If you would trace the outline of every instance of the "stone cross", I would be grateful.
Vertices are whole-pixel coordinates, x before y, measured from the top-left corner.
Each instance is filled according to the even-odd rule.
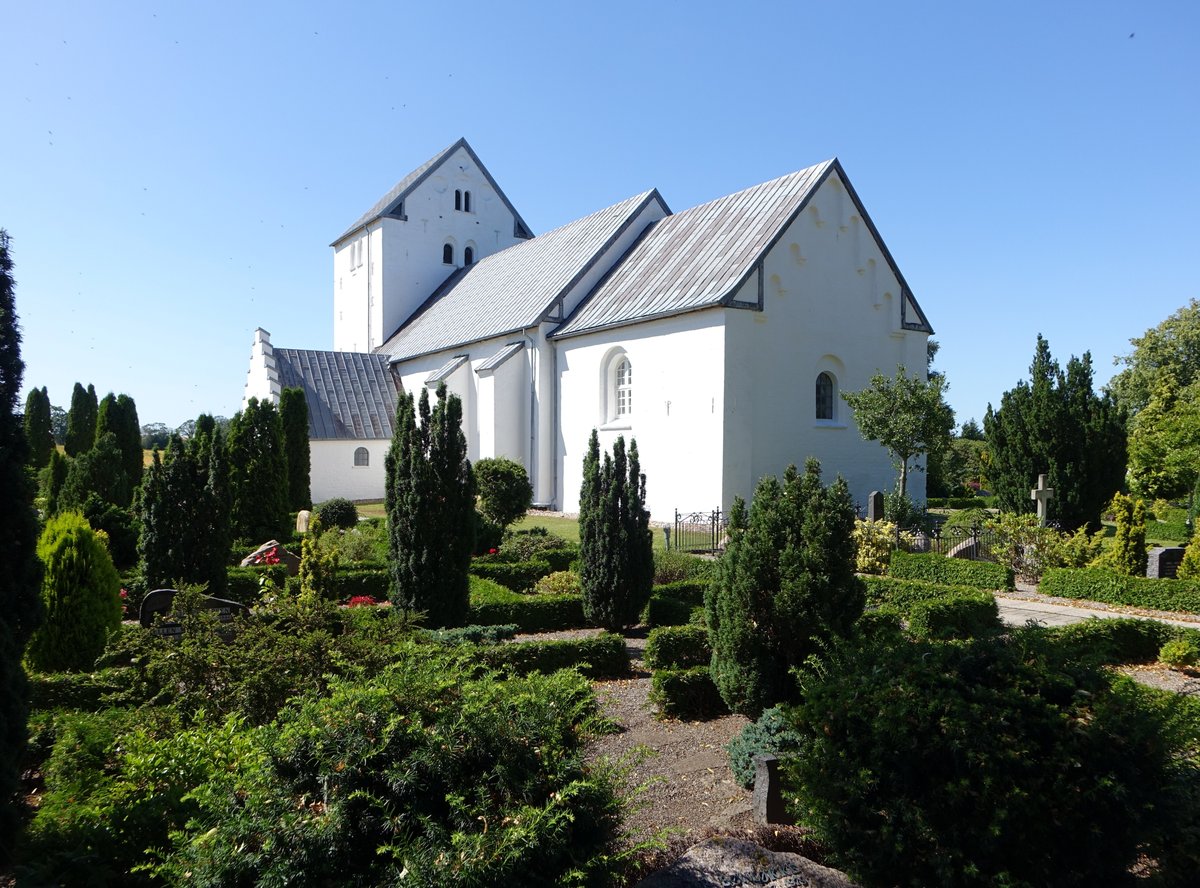
[[[1047,474],[1039,474],[1037,487],[1031,490],[1031,499],[1036,500],[1037,504],[1037,515],[1040,526],[1045,526],[1047,521],[1048,509],[1048,501],[1054,497],[1055,493],[1054,489],[1047,487]]]

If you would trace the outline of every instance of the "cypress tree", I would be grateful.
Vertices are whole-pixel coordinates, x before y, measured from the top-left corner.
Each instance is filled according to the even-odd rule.
[[[67,427],[65,448],[68,455],[73,457],[86,452],[94,446],[96,435],[96,425],[98,413],[98,404],[94,386],[89,384],[86,391],[80,383],[76,383],[72,394],[71,405],[67,417]]]
[[[168,587],[178,583],[204,584],[211,595],[222,595],[226,586],[226,567],[230,546],[227,515],[229,499],[224,473],[224,456],[219,434],[211,438],[185,442],[173,435],[164,454],[155,451],[151,466],[146,470],[138,504],[141,532],[138,543],[141,570],[149,588]]]
[[[283,429],[288,481],[289,507],[292,512],[312,508],[310,483],[311,463],[309,435],[308,410],[303,388],[286,388],[281,393],[280,410]]]
[[[273,402],[251,398],[243,411],[239,412],[230,423],[227,441],[230,485],[232,497],[232,532],[235,539],[260,542],[270,539],[282,539],[288,535],[288,484],[282,422]]]
[[[140,485],[143,469],[140,425],[134,400],[126,394],[115,396],[111,392],[100,402],[96,427],[96,438],[98,442],[107,432],[113,434],[120,452],[125,476],[131,492]]]
[[[132,491],[126,479],[122,455],[115,435],[106,432],[91,449],[71,460],[65,481],[57,499],[57,511],[70,510],[82,511],[89,498],[93,495],[102,501],[121,507],[129,507],[132,496]]]
[[[653,581],[653,558],[649,516],[644,506],[645,477],[640,470],[636,441],[632,441],[627,459],[623,437],[617,437],[611,456],[606,452],[601,463],[598,433],[593,430],[584,462],[584,474],[580,498],[581,582],[585,615],[590,623],[612,629],[620,629],[636,623],[649,597]]]
[[[854,510],[846,482],[840,476],[828,487],[821,483],[819,462],[809,458],[802,475],[791,465],[781,481],[769,476],[758,482],[749,511],[739,497],[732,508],[727,548],[719,564],[717,578],[705,597],[712,647],[711,674],[729,708],[754,718],[771,705],[796,699],[797,693],[790,671],[819,649],[825,639],[846,634],[862,613],[866,596],[861,582],[855,575]]]
[[[0,865],[10,861],[19,818],[14,799],[26,737],[28,706],[28,684],[21,664],[28,638],[41,620],[42,612],[39,594],[40,564],[36,557],[37,526],[33,505],[33,493],[27,472],[28,446],[23,424],[16,414],[24,366],[20,356],[20,338],[8,234],[0,228],[0,489],[4,505],[0,509],[0,622]]]
[[[47,465],[41,472],[39,477],[40,489],[40,494],[43,499],[45,516],[54,516],[59,510],[59,500],[70,469],[71,460],[56,448],[51,452],[50,459]]]
[[[464,435],[461,428],[462,410],[460,398],[448,394],[444,383],[437,390],[438,405],[431,412],[427,390],[423,389],[415,413],[412,395],[404,392],[398,401],[393,442],[385,460],[387,479],[385,498],[393,579],[392,602],[407,611],[423,611],[431,627],[462,625],[469,607],[469,569],[475,530],[475,488]]]
[[[49,463],[51,453],[55,448],[51,422],[51,408],[46,387],[30,389],[26,401],[24,419],[24,429],[30,452],[30,465],[37,469],[41,469]]]

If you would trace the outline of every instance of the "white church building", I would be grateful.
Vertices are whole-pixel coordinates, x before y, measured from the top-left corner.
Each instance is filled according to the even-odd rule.
[[[277,400],[283,387],[303,387],[309,407],[313,498],[381,499],[396,395],[443,383],[461,399],[470,459],[506,455],[527,467],[538,505],[576,512],[584,453],[593,427],[609,450],[618,435],[637,439],[653,519],[667,521],[680,511],[728,509],[735,495],[749,498],[758,479],[815,455],[828,481],[842,473],[860,504],[872,489],[891,490],[896,474],[886,449],[861,437],[839,392],[863,389],[877,370],[891,376],[898,365],[924,374],[930,325],[836,158],[674,214],[657,190],[647,191],[536,237],[467,142],[461,139],[409,174],[333,242],[333,352],[279,348],[262,328],[256,332],[245,395]]]

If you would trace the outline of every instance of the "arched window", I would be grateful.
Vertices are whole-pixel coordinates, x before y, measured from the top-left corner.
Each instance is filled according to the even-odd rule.
[[[454,264],[454,249],[452,244],[445,244],[443,248],[443,263],[450,265]]]
[[[629,416],[632,412],[632,377],[631,364],[627,357],[622,357],[616,365],[614,376],[615,412],[616,417]]]
[[[455,210],[462,210],[462,191],[455,189]]]
[[[463,194],[463,210],[466,212],[471,212],[471,195],[469,191],[465,191]]]
[[[474,248],[468,245],[464,250],[464,265],[472,265],[474,261]]]
[[[362,467],[369,466],[369,451],[364,447],[358,447],[354,453],[354,467]]]
[[[834,401],[835,387],[833,378],[828,372],[822,372],[817,376],[815,389],[816,401],[816,408],[815,415],[817,420],[825,420],[832,421],[834,417]]]

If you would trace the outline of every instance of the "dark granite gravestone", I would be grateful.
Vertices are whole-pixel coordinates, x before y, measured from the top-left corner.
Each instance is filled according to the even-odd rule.
[[[1183,559],[1186,550],[1182,547],[1155,547],[1148,552],[1148,559],[1146,577],[1158,579],[1176,578],[1179,567]]]
[[[780,824],[793,824],[786,812],[782,792],[782,784],[778,770],[779,761],[776,756],[764,754],[754,756],[755,768],[755,781],[752,797],[752,809],[755,822],[761,825]]]
[[[139,614],[139,622],[145,628],[154,630],[158,636],[176,638],[182,635],[182,626],[170,618],[170,612],[177,590],[171,589],[158,589],[147,594],[143,600]],[[249,616],[249,608],[238,602],[209,596],[205,596],[200,604],[202,609],[216,611],[221,624],[229,624],[235,617]],[[156,622],[155,617],[161,615],[162,619]]]
[[[884,496],[882,492],[878,491],[871,491],[868,497],[867,516],[867,521],[880,521],[884,519]]]

